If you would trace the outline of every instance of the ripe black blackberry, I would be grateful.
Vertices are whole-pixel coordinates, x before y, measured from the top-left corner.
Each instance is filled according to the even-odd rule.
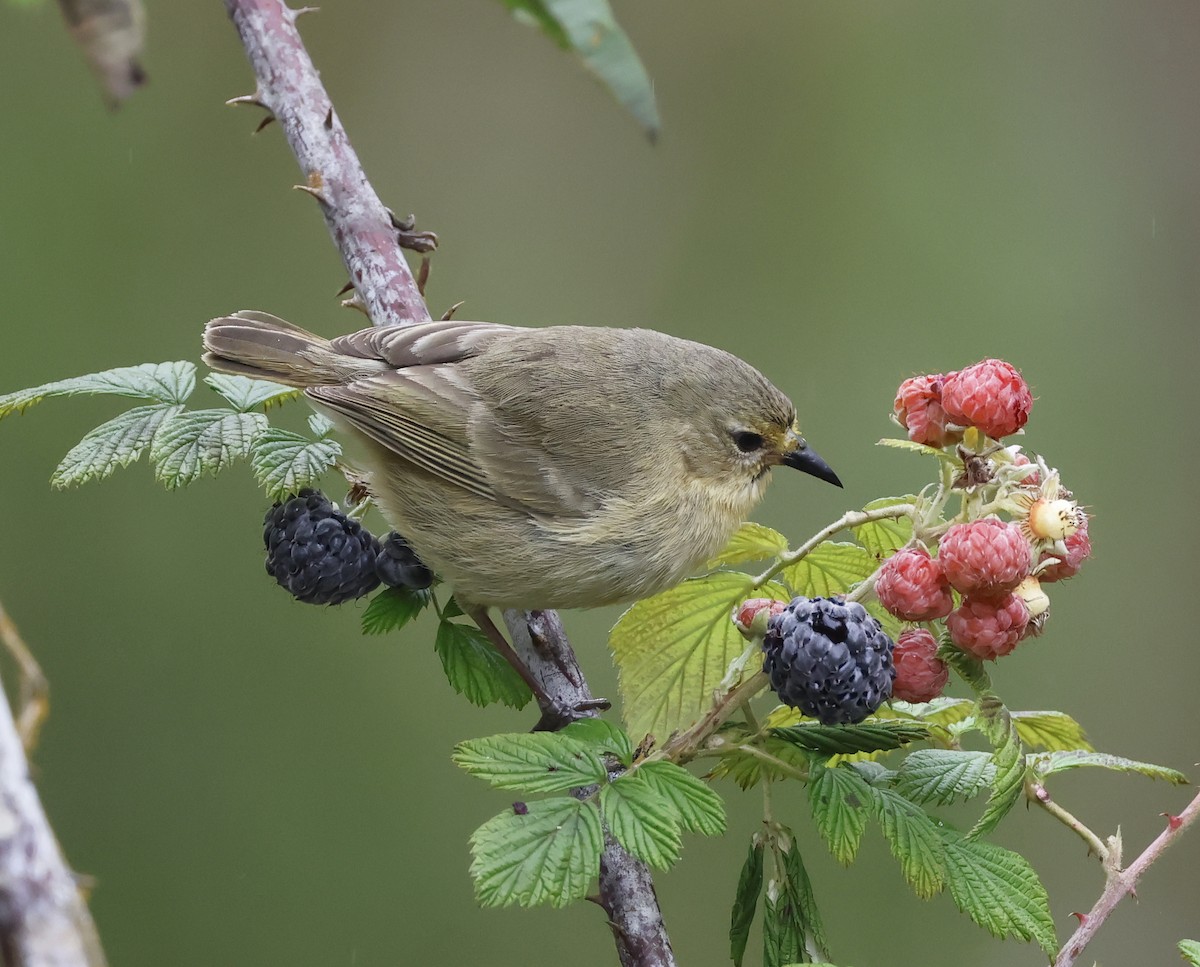
[[[319,491],[306,489],[284,503],[277,503],[268,511],[264,520],[264,543],[267,551],[266,570],[299,601],[315,604],[339,604],[365,595],[379,585],[380,578],[376,571],[376,560],[380,553],[379,543],[358,521],[347,518]]]
[[[893,643],[862,605],[835,599],[797,597],[780,613],[771,617],[763,643],[765,672],[780,701],[828,725],[856,723],[866,718],[891,696],[894,674]]]
[[[433,581],[433,573],[419,558],[405,539],[396,532],[391,532],[381,544],[375,563],[376,572],[383,583],[392,587],[419,590],[430,587]]]

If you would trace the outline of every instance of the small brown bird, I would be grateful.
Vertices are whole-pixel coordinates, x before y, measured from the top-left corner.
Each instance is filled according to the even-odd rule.
[[[369,329],[328,340],[265,313],[243,312],[209,321],[204,333],[205,361],[212,369],[296,386],[344,432],[382,515],[451,588],[464,610],[578,608],[633,601],[667,589],[702,568],[723,546],[761,498],[774,465],[790,466],[840,486],[837,476],[800,436],[792,403],[757,370],[728,352],[648,330],[562,326],[537,329],[458,321]]]

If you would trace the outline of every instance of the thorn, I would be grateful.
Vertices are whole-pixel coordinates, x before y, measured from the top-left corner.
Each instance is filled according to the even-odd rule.
[[[300,17],[306,14],[319,12],[320,8],[313,6],[305,6],[298,8],[285,8],[287,15],[294,24]]]
[[[1136,886],[1131,886],[1128,890],[1128,895],[1137,903],[1139,899],[1136,890]]]
[[[273,113],[268,113],[260,122],[256,127],[252,133],[252,136],[258,134],[277,119]]]
[[[335,295],[335,297],[339,297],[354,289],[354,284],[353,280],[348,280],[338,291]]]
[[[329,204],[323,193],[324,183],[323,179],[319,171],[313,171],[308,172],[307,183],[304,185],[294,185],[293,189],[307,192],[315,198],[323,205],[328,206]]]
[[[1077,912],[1073,912],[1069,915],[1076,917],[1078,921],[1081,926],[1087,922],[1088,916],[1085,914]]]
[[[421,261],[417,276],[416,283],[420,294],[423,298],[426,293],[426,286],[428,281],[430,270],[430,260],[428,255],[423,255]]]
[[[1168,828],[1173,831],[1179,829],[1182,825],[1182,821],[1178,816],[1165,812],[1159,814],[1166,818],[1168,823]]]
[[[442,316],[440,321],[449,321],[454,316],[456,312],[465,302],[461,301],[449,307]]]
[[[324,123],[324,127],[328,130],[332,129],[333,125],[333,110],[331,105],[325,116]]]
[[[257,89],[252,95],[245,95],[231,98],[225,101],[225,105],[233,107],[245,105],[258,107],[267,109],[266,105],[263,101],[261,91]]]
[[[293,185],[293,190],[302,191],[309,194],[323,205],[328,205],[328,201],[321,192],[317,189],[312,188],[306,185]]]
[[[352,298],[344,300],[340,303],[342,307],[359,311],[370,319],[370,314],[359,296],[356,292]]]

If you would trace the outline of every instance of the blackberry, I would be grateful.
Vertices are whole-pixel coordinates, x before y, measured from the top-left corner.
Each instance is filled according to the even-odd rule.
[[[266,571],[298,600],[313,604],[338,604],[364,596],[379,585],[380,578],[376,571],[376,560],[380,553],[379,543],[358,521],[347,518],[319,491],[306,489],[284,503],[277,503],[268,511],[264,520],[264,544],[267,550]]]
[[[763,643],[765,672],[781,702],[795,708],[827,725],[856,723],[866,718],[891,696],[894,677],[893,644],[876,619],[870,616],[862,605],[835,599],[797,597],[780,613],[772,617]]]
[[[418,557],[406,540],[396,532],[391,532],[381,544],[375,563],[376,573],[383,583],[392,587],[419,590],[430,587],[433,581],[433,573]]]

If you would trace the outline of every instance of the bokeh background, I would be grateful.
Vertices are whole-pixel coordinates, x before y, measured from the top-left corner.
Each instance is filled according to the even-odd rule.
[[[792,0],[616,2],[615,9],[653,75],[665,126],[655,147],[574,62],[491,0],[339,0],[302,23],[311,51],[381,197],[442,235],[429,293],[434,312],[466,299],[462,316],[511,323],[641,324],[717,344],[753,360],[797,400],[810,440],[848,482],[844,493],[795,475],[778,478],[758,517],[799,541],[850,507],[921,486],[931,468],[915,456],[876,447],[899,380],[1000,354],[1022,368],[1038,396],[1025,443],[1048,456],[1092,513],[1095,556],[1078,579],[1055,587],[1049,633],[994,669],[998,688],[1015,708],[1062,708],[1081,719],[1099,748],[1197,772],[1196,501],[1200,283],[1200,7],[1193,0],[819,3]],[[34,761],[49,815],[74,866],[96,877],[93,907],[113,965],[614,964],[602,913],[586,904],[564,911],[478,911],[472,899],[466,838],[507,801],[450,765],[454,741],[530,725],[530,714],[470,707],[444,684],[427,621],[384,640],[358,634],[359,605],[323,610],[294,603],[263,574],[259,524],[265,503],[243,470],[168,495],[142,465],[75,492],[52,493],[47,480],[61,454],[122,405],[119,400],[58,400],[0,426],[0,595],[52,680],[53,711]],[[116,115],[107,114],[51,3],[33,11],[0,5],[0,312],[0,392],[111,366],[198,356],[200,327],[209,316],[255,306],[334,335],[363,323],[336,304],[342,269],[276,128],[251,138],[259,113],[221,104],[254,85],[221,3],[150,2],[149,86]],[[838,868],[812,833],[798,788],[778,807],[800,830],[839,964],[1022,965],[1044,962],[1036,948],[990,939],[942,898],[912,899],[876,832],[853,869]],[[719,841],[688,840],[681,864],[657,883],[681,964],[722,964],[735,877],[760,802],[726,786],[732,831]],[[1200,935],[1200,834],[1170,852],[1106,926],[1088,956],[1109,965],[1177,963],[1176,940]],[[1060,800],[1103,833],[1120,827],[1133,856],[1191,794],[1137,777],[1069,773],[1053,784]],[[1017,809],[997,837],[1034,859],[1064,939],[1103,886],[1099,869],[1076,839],[1041,813]],[[615,610],[566,618],[596,692],[616,695],[604,639]]]

